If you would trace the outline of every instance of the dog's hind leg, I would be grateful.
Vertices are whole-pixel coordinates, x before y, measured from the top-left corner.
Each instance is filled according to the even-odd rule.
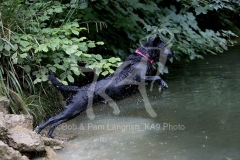
[[[47,121],[36,128],[35,131],[37,134],[41,134],[40,133],[46,126],[50,125],[56,121],[56,116],[52,117]]]
[[[54,130],[56,127],[57,126],[67,121],[68,121],[68,119],[64,119],[62,120],[61,120],[57,122],[52,124],[50,128],[48,134],[47,132],[47,137],[51,138],[55,138],[52,136]]]
[[[59,114],[53,117],[52,117],[47,121],[41,125],[35,130],[38,135],[46,126],[51,125],[52,125],[49,131],[47,136],[51,137],[52,134],[56,126],[73,118],[77,116],[79,114],[76,112],[74,112],[70,111],[68,108]]]

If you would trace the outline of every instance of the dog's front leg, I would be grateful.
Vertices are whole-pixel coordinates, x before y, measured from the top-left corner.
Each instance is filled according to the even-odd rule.
[[[160,76],[145,76],[145,81],[148,82],[156,81],[159,86],[159,90],[161,93],[162,88],[163,88],[167,89],[168,87],[167,83],[162,79],[161,78]],[[152,91],[152,87],[151,85],[151,89]]]

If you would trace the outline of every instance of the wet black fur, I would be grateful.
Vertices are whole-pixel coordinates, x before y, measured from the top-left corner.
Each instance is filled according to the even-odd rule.
[[[72,94],[68,100],[64,111],[57,115],[52,117],[44,123],[37,127],[36,132],[39,134],[46,126],[51,125],[51,126],[47,135],[48,137],[52,137],[52,134],[56,126],[62,123],[72,119],[77,116],[82,112],[86,110],[89,104],[89,99],[92,100],[92,104],[94,104],[104,100],[105,101],[109,102],[117,98],[124,98],[128,93],[133,91],[137,91],[139,86],[135,84],[143,80],[146,82],[156,81],[159,87],[168,88],[167,84],[158,76],[151,76],[152,68],[152,64],[140,55],[133,53],[128,56],[125,62],[111,75],[106,78],[96,82],[86,85],[82,87],[72,86],[68,86],[63,84],[56,79],[51,71],[49,75],[49,79],[52,83],[59,91],[64,92],[71,92]],[[145,54],[156,62],[160,57],[160,53],[166,55],[169,59],[175,54],[170,50],[169,50],[161,40],[159,36],[149,39],[144,45],[139,47],[138,50]],[[156,48],[150,48],[154,46]]]

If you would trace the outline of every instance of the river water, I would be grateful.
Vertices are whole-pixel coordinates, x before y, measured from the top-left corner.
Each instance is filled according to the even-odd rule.
[[[159,93],[156,85],[152,92],[148,91],[148,98],[154,110],[157,114],[157,118],[152,118],[146,111],[141,94],[134,95],[123,100],[117,102],[121,112],[117,115],[113,114],[113,109],[107,105],[99,105],[94,107],[95,119],[90,120],[85,113],[71,121],[58,127],[55,131],[78,134],[77,138],[67,142],[65,148],[58,152],[57,160],[106,160],[154,160],[239,160],[240,158],[240,47],[237,46],[224,53],[220,54],[216,56],[212,55],[206,56],[204,60],[195,60],[189,63],[181,63],[173,64],[169,69],[169,74],[164,78],[169,85],[169,89]]]

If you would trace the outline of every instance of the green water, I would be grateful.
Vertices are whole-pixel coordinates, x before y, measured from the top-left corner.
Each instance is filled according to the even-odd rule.
[[[170,73],[165,79],[170,88],[159,94],[157,87],[151,92],[149,90],[149,100],[154,110],[157,114],[156,118],[150,117],[146,111],[140,94],[135,95],[118,102],[121,111],[120,115],[113,115],[112,108],[106,105],[99,105],[94,108],[94,112],[96,116],[94,120],[90,120],[85,113],[66,124],[60,126],[62,132],[79,134],[77,138],[66,143],[66,147],[58,153],[57,159],[82,160],[104,159],[115,160],[151,160],[149,159],[168,160],[240,160],[240,57],[240,47],[233,47],[228,52],[215,56],[208,56],[203,60],[196,60],[190,63],[176,64],[169,68]],[[77,125],[77,128],[72,127]]]

